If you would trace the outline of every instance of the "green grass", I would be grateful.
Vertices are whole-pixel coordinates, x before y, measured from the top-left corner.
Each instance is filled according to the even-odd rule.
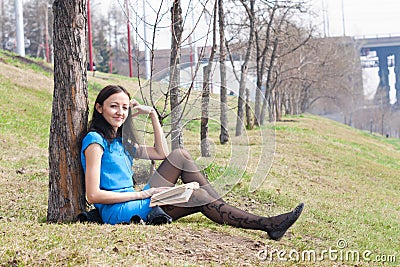
[[[6,50],[0,50],[0,58],[7,64],[26,70],[33,71],[37,73],[48,77],[52,77],[52,66],[44,61],[43,59],[37,58],[33,58],[28,56],[22,58],[18,55],[12,52],[10,52]]]
[[[48,144],[52,94],[52,78],[39,72],[31,64],[15,61],[12,55],[0,52],[0,184],[0,266],[116,266],[159,266],[266,266],[270,261],[260,256],[275,250],[273,265],[289,266],[397,266],[400,262],[399,248],[400,224],[400,140],[360,131],[330,120],[308,114],[288,117],[272,126],[261,127],[275,132],[276,147],[272,167],[262,186],[255,192],[249,192],[249,183],[257,167],[256,160],[262,145],[258,129],[246,132],[249,141],[240,141],[239,146],[250,147],[249,155],[232,155],[230,145],[218,145],[219,126],[213,122],[210,126],[210,138],[214,140],[216,157],[211,160],[199,158],[199,162],[211,181],[219,182],[223,174],[235,179],[235,187],[223,197],[226,201],[247,211],[270,216],[288,211],[300,202],[304,202],[306,206],[300,219],[279,242],[269,240],[266,233],[229,227],[215,224],[200,214],[191,215],[171,224],[157,227],[134,225],[97,225],[74,223],[46,224],[48,184]],[[396,256],[396,262],[381,263],[365,260],[330,259],[327,255],[323,261],[278,261],[277,251],[297,253],[308,251],[320,252],[330,249],[343,253],[372,251],[370,257],[381,256],[392,262]],[[133,91],[138,81],[111,75],[96,73],[96,77],[89,76],[89,99],[92,104],[99,90],[108,83],[119,83]],[[185,145],[198,159],[199,122],[194,120],[185,130]],[[244,157],[242,169],[228,164],[232,157]],[[338,242],[345,240],[346,248],[338,249]]]

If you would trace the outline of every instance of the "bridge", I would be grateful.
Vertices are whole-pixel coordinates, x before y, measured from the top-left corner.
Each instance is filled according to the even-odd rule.
[[[387,36],[363,37],[356,37],[355,39],[357,47],[360,48],[361,56],[366,58],[367,60],[362,63],[363,67],[379,67],[378,76],[379,74],[379,83],[377,91],[375,95],[375,100],[385,104],[390,104],[390,98],[389,93],[390,89],[389,80],[389,66],[394,66],[395,78],[396,100],[397,98],[396,106],[400,106],[400,35],[385,35]]]
[[[400,47],[400,34],[398,35],[385,35],[369,36],[355,37],[356,42],[363,48],[365,49],[369,49],[373,50],[378,48],[387,47]]]

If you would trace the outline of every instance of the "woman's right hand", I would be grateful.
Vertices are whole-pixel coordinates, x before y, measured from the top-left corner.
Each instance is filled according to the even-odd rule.
[[[153,107],[142,105],[137,104],[132,106],[132,112],[131,116],[134,117],[135,117],[141,114],[148,115],[155,111]]]
[[[152,187],[152,188],[145,190],[142,191],[143,197],[143,199],[148,198],[149,198],[153,195],[157,193],[159,193],[166,190],[170,188],[171,187]]]

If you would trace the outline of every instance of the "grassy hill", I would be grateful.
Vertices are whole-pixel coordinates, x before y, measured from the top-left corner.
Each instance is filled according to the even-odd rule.
[[[305,202],[305,212],[279,243],[269,240],[266,233],[239,229],[215,224],[200,214],[193,215],[165,226],[120,225],[116,226],[73,223],[69,224],[47,224],[48,164],[47,150],[51,112],[53,80],[49,67],[39,61],[23,60],[0,50],[0,266],[50,265],[89,266],[242,266],[266,266],[271,260],[281,266],[361,266],[400,265],[400,227],[400,141],[356,130],[330,120],[310,115],[288,117],[274,125],[276,146],[274,161],[266,181],[257,191],[252,193],[248,191],[250,177],[254,168],[243,165],[244,177],[224,198],[229,202],[246,210],[263,215],[273,215],[292,209],[297,203]],[[89,75],[90,97],[91,101],[98,90],[108,83],[117,83],[129,88],[138,88],[135,80],[104,74],[96,74],[97,78]],[[223,155],[207,170],[210,176],[223,166]],[[196,128],[191,127],[193,134],[184,135],[189,144],[198,136]],[[255,150],[264,144],[254,141],[250,147]],[[257,135],[258,130],[248,132],[250,138]]]

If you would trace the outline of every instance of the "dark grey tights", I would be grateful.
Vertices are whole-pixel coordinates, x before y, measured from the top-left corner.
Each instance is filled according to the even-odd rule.
[[[181,176],[183,183],[198,182],[200,186],[200,190],[195,190],[189,202],[186,206],[163,206],[163,208],[174,220],[198,212],[200,212],[213,221],[220,224],[225,224],[237,227],[249,229],[268,231],[275,228],[288,218],[292,212],[287,213],[272,217],[264,217],[252,214],[239,209],[228,204],[222,200],[214,189],[200,171],[188,152],[183,149],[176,149],[160,165],[150,181],[151,187],[168,186],[173,186]]]

